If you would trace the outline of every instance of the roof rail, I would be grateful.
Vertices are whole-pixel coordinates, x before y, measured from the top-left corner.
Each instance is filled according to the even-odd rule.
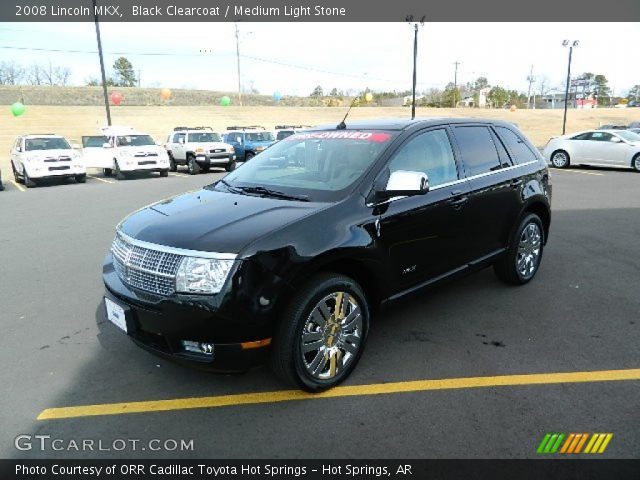
[[[180,127],[176,127],[172,130],[176,131],[195,130],[207,130],[212,131],[214,130],[210,127],[204,126],[190,127],[182,126],[178,126]]]
[[[281,129],[300,128],[311,128],[311,126],[309,125],[276,125],[275,128],[276,130]]]
[[[248,126],[230,126],[226,128],[227,131],[236,130],[264,130],[266,129],[262,126],[255,125],[252,125]]]

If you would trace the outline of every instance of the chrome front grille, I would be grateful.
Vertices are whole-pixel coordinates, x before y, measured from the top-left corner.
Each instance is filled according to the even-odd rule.
[[[122,281],[129,286],[148,292],[166,296],[175,293],[175,277],[183,256],[176,254],[152,249],[135,245],[135,241],[130,241],[119,232],[117,232],[111,248],[116,272]]]

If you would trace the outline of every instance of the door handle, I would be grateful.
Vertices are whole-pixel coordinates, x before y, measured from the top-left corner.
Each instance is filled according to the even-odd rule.
[[[521,179],[512,179],[510,184],[512,188],[515,188],[520,186],[523,184],[523,180]]]

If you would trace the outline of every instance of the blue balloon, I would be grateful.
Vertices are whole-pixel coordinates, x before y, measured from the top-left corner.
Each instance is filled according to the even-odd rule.
[[[280,92],[279,91],[275,91],[273,94],[273,98],[275,102],[279,102],[281,100],[282,96]]]

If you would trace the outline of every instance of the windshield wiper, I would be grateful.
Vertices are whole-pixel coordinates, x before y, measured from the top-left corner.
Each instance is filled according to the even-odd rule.
[[[243,192],[251,194],[256,194],[276,198],[286,199],[291,200],[306,201],[310,201],[308,196],[304,195],[297,195],[289,194],[282,192],[265,188],[261,186],[249,186],[245,187],[236,187]]]

